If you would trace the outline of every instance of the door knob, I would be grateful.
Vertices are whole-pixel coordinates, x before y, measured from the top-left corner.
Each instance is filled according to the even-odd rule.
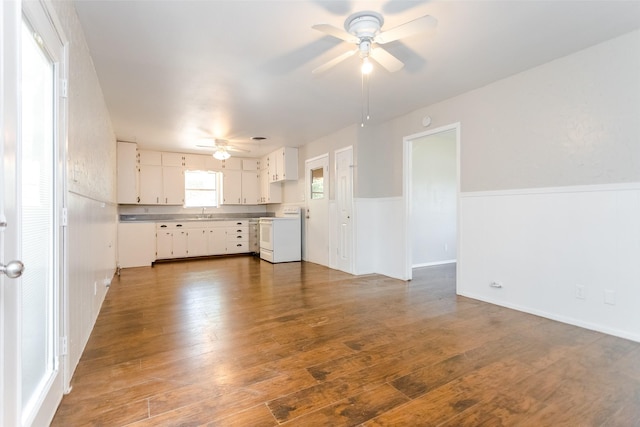
[[[24,265],[21,261],[15,260],[10,262],[6,265],[0,264],[0,273],[4,274],[10,278],[16,278],[20,277],[24,269]]]

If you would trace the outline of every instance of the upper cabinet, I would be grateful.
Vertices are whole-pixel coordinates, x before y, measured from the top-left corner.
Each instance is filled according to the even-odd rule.
[[[138,150],[136,143],[118,142],[117,151],[117,203],[122,204],[163,205],[183,205],[185,196],[184,183],[184,170],[206,170],[223,172],[223,204],[248,204],[281,203],[281,181],[298,179],[298,148],[283,147],[260,159],[234,157],[221,161],[207,155],[163,152],[148,150]]]
[[[267,166],[269,173],[269,178],[270,182],[279,182],[287,180],[298,180],[298,149],[291,147],[283,147],[266,156]]]

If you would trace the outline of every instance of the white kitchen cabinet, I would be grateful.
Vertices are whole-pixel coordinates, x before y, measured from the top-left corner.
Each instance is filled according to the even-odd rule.
[[[119,142],[117,144],[117,203],[122,204],[138,204],[138,165],[137,144],[128,142]]]
[[[173,258],[173,230],[168,228],[158,228],[156,235],[156,259],[168,259]]]
[[[267,167],[269,171],[270,182],[279,182],[287,180],[298,180],[298,149],[293,147],[281,147],[281,148],[271,153],[267,157]]]
[[[226,228],[219,226],[213,226],[207,230],[207,247],[208,255],[222,255],[226,253]]]
[[[163,170],[161,165],[140,164],[139,166],[139,204],[147,205],[156,204],[160,204],[163,196],[162,181]]]
[[[207,158],[212,156],[201,155],[197,154],[184,154],[184,165],[185,169],[190,170],[206,170],[206,164]]]
[[[157,151],[143,150],[138,150],[139,165],[149,165],[162,166],[162,152]]]
[[[282,203],[282,185],[280,182],[272,183],[270,179],[269,170],[267,169],[261,169],[259,178],[260,190],[260,195],[259,199],[261,204],[274,203]]]
[[[182,167],[166,166],[162,166],[162,194],[161,204],[174,205],[184,205],[184,171]]]
[[[222,190],[223,198],[223,204],[240,205],[242,200],[242,170],[229,170],[225,169],[223,173],[223,186]]]
[[[180,167],[184,167],[185,163],[185,155],[181,153],[163,152],[161,153],[162,165],[163,166]]]
[[[223,161],[216,159],[212,156],[205,156],[205,170],[214,171],[220,171],[223,169],[222,165]]]
[[[188,256],[192,257],[197,256],[204,256],[208,255],[207,241],[208,239],[208,230],[205,228],[189,228],[188,233],[187,248]]]
[[[230,254],[250,252],[249,245],[249,229],[247,221],[238,221],[236,224],[230,227],[226,227],[226,253]]]
[[[156,226],[156,258],[160,259],[183,258],[188,256],[188,231],[184,224],[180,223],[158,223]]]
[[[222,161],[222,168],[226,170],[242,170],[242,161],[243,159],[235,157],[230,158]]]
[[[246,253],[253,252],[249,245],[249,225],[247,220],[231,221],[180,222],[169,222],[157,223],[155,227],[155,241],[153,259],[172,259],[201,256]]]
[[[257,171],[225,170],[223,173],[223,204],[234,205],[255,205],[259,203],[259,184]]]
[[[118,231],[118,267],[122,268],[148,266],[152,265],[156,258],[156,225],[152,222],[139,222],[135,223],[119,222],[117,227]]]
[[[254,205],[259,203],[260,195],[260,189],[258,175],[258,170],[248,171],[243,170],[241,174],[242,174],[241,184],[242,200],[242,204]]]
[[[182,228],[178,228],[173,231],[172,250],[173,258],[182,258],[190,256],[188,252],[188,231]]]
[[[258,171],[259,167],[259,160],[257,159],[242,159],[242,170],[245,171]]]

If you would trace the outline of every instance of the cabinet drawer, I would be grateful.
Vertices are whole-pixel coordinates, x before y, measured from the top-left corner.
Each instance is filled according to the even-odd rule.
[[[184,229],[188,228],[187,223],[167,222],[165,223],[157,223],[155,228],[159,231],[168,230]]]
[[[248,234],[244,233],[232,233],[234,234],[227,233],[226,240],[228,243],[237,242],[247,242],[249,239]]]
[[[241,241],[237,242],[228,242],[227,245],[227,253],[241,253],[250,252],[249,245],[247,241]]]

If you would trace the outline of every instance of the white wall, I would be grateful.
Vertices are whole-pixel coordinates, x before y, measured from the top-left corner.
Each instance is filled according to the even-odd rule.
[[[640,183],[634,184],[612,184],[604,186],[583,186],[463,193],[461,200],[461,232],[462,240],[459,256],[458,294],[467,296],[635,340],[640,342],[640,261]],[[607,292],[613,292],[613,304],[607,303],[605,297]],[[495,289],[489,285],[498,281],[503,287]],[[583,299],[577,287],[582,287]]]
[[[640,178],[640,31],[633,32],[436,104],[412,112],[389,122],[344,130],[314,143],[314,151],[322,141],[356,146],[356,274],[376,272],[403,279],[407,238],[401,230],[407,217],[403,201],[403,137],[423,132],[422,119],[427,115],[432,118],[432,129],[460,122],[460,219],[458,292],[473,297],[640,341],[640,311],[636,310],[640,285],[640,232],[637,219],[640,215],[637,190]],[[604,304],[604,289],[616,294],[616,305]],[[585,286],[586,299],[575,298],[576,285]],[[488,285],[494,280],[504,282],[500,291]]]
[[[116,186],[116,141],[96,73],[72,1],[57,1],[53,4],[69,42],[69,131],[67,145],[67,202],[69,222],[68,227],[68,312],[67,327],[69,350],[67,362],[66,382],[70,381],[70,375],[76,367],[94,324],[107,291],[106,284],[110,282],[116,268],[115,247],[117,210],[115,202]]]

